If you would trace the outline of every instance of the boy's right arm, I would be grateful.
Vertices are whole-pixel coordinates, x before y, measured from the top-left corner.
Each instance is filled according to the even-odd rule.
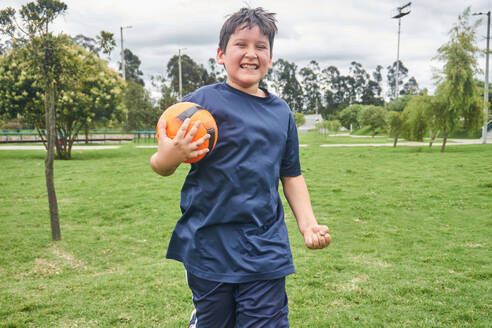
[[[193,142],[191,141],[195,135],[200,124],[200,121],[197,121],[186,135],[186,132],[190,123],[190,119],[188,117],[183,123],[179,129],[175,138],[171,140],[166,133],[166,124],[165,120],[162,120],[159,130],[159,136],[158,151],[150,158],[150,164],[153,170],[160,175],[165,176],[172,175],[181,163],[189,159],[194,158],[208,152],[208,148],[197,150],[210,136],[206,134],[201,138]]]

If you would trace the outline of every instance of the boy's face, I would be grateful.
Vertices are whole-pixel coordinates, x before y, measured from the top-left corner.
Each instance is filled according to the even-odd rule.
[[[258,91],[259,82],[266,74],[268,70],[272,68],[272,57],[270,53],[270,44],[267,36],[263,34],[258,26],[254,26],[250,29],[239,26],[236,30],[230,37],[224,53],[220,48],[217,51],[217,62],[224,65],[227,72],[227,83],[233,87],[242,91],[252,94],[257,95]]]

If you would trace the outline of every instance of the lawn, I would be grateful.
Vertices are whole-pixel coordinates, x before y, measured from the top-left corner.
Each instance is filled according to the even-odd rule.
[[[318,144],[328,143],[312,134],[300,136],[300,142],[310,145],[300,149],[303,172],[310,190],[313,206],[319,222],[330,226],[334,243],[326,250],[312,251],[305,248],[291,212],[287,210],[287,221],[297,273],[287,278],[291,327],[491,327],[492,293],[492,145],[472,145],[448,148],[441,154],[438,147],[392,147],[322,148]],[[0,151],[0,253],[0,327],[185,327],[192,308],[191,295],[186,285],[181,263],[164,259],[168,241],[179,214],[180,189],[188,167],[183,164],[173,176],[164,179],[151,172],[148,161],[155,149],[138,149],[131,145],[123,145],[119,150],[74,150],[72,161],[55,161],[55,178],[61,221],[62,241],[51,242],[44,176],[44,151]]]

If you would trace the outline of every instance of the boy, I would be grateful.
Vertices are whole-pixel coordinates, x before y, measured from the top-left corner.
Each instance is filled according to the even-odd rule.
[[[197,103],[211,112],[218,125],[218,139],[215,149],[200,161],[192,165],[181,192],[181,209],[183,214],[172,235],[166,257],[183,262],[187,272],[188,284],[193,294],[198,328],[241,327],[288,327],[288,308],[284,277],[295,272],[292,259],[282,204],[278,191],[278,181],[282,181],[284,193],[295,216],[307,248],[317,249],[327,247],[331,240],[327,227],[318,225],[311,207],[308,191],[300,169],[297,132],[292,113],[286,103],[259,86],[259,82],[272,67],[272,46],[277,29],[274,14],[259,8],[244,8],[227,18],[221,30],[216,60],[225,67],[227,74],[226,82],[205,86],[186,96],[183,100]],[[189,124],[189,118],[182,125],[176,137],[172,140],[165,135],[165,122],[160,127],[159,149],[151,158],[151,168],[163,177],[172,174],[183,161],[201,155],[209,150],[196,150],[208,138],[208,134],[194,142],[190,142],[197,131],[198,121],[186,135]]]

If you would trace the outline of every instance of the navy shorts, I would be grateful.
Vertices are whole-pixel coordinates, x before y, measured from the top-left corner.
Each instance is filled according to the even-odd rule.
[[[289,328],[288,315],[288,301],[285,286],[285,278],[270,280],[255,281],[246,283],[225,283],[206,280],[187,273],[188,283],[193,295],[193,300],[197,313],[197,328]]]

